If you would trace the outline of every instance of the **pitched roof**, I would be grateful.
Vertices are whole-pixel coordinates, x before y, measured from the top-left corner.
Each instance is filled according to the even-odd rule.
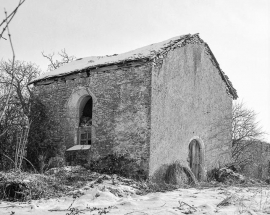
[[[61,67],[53,71],[45,73],[40,76],[31,82],[35,82],[39,80],[46,79],[51,77],[60,76],[66,75],[84,69],[90,68],[94,68],[102,65],[102,66],[110,64],[116,64],[122,62],[149,58],[156,55],[159,52],[165,48],[169,47],[172,43],[175,43],[190,35],[184,35],[182,36],[178,36],[159,43],[152,44],[135,50],[120,54],[111,55],[103,56],[94,56],[82,58],[76,60],[64,65]]]
[[[120,54],[109,55],[103,56],[96,56],[81,58],[64,65],[56,69],[56,70],[45,73],[33,80],[29,83],[34,83],[43,80],[49,79],[55,77],[59,77],[64,76],[81,71],[87,69],[93,69],[103,66],[101,67],[127,62],[141,60],[152,60],[162,53],[168,52],[172,46],[180,44],[184,46],[185,41],[196,37],[200,41],[206,45],[207,49],[213,60],[213,64],[217,67],[222,78],[225,82],[231,95],[232,95],[235,100],[238,97],[236,92],[228,78],[220,68],[218,63],[215,58],[208,45],[201,40],[197,34],[192,35],[188,33],[187,35],[177,36],[162,42],[156,43],[124,53]]]

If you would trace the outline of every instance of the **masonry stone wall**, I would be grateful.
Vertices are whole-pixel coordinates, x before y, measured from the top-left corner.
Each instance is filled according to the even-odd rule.
[[[153,67],[152,76],[151,120],[150,160],[150,171],[149,173],[152,178],[158,177],[166,171],[166,166],[176,161],[181,161],[184,165],[188,165],[189,142],[193,139],[199,139],[204,146],[204,173],[209,169],[221,164],[227,162],[231,159],[230,149],[231,141],[232,97],[227,93],[226,86],[217,69],[212,63],[209,55],[206,55],[204,44],[187,44],[186,46],[172,50],[167,55],[160,66]]]
[[[35,87],[36,93],[50,111],[50,117],[54,119],[58,125],[55,130],[54,140],[62,146],[62,152],[74,145],[78,144],[77,139],[77,129],[79,125],[78,108],[81,99],[79,98],[88,95],[84,92],[88,92],[93,99],[93,120],[95,139],[91,146],[91,159],[95,159],[113,152],[128,153],[133,158],[141,160],[144,168],[148,169],[149,159],[150,127],[151,71],[151,66],[147,63],[137,67],[122,68],[110,71],[99,72],[94,70],[84,74],[73,75],[74,79],[68,77],[55,79],[55,82],[48,85],[42,85],[42,81]]]

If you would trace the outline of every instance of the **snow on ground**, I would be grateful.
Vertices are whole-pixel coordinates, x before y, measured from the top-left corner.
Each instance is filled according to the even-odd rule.
[[[211,215],[215,214],[219,215],[248,214],[255,215],[266,214],[270,214],[270,192],[268,187],[226,187],[200,188],[178,189],[174,191],[151,193],[144,195],[136,195],[136,188],[126,185],[120,183],[116,183],[108,179],[99,184],[92,182],[88,182],[84,187],[70,192],[67,196],[59,198],[35,200],[26,203],[16,202],[8,202],[4,201],[0,202],[0,214],[3,215],[9,214],[22,215],[34,214],[41,215],[65,215],[86,214],[90,215],[101,214],[120,215],[120,214],[127,215],[129,214],[134,215],[153,214],[157,215],[178,214]]]

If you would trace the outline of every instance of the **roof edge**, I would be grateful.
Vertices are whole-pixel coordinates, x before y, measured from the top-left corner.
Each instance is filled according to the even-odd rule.
[[[115,65],[121,65],[118,67],[122,67],[125,66],[124,64],[141,61],[143,65],[143,63],[151,62],[155,63],[154,62],[159,55],[166,52],[166,53],[171,49],[168,49],[180,43],[182,45],[179,47],[183,47],[187,44],[186,41],[194,39],[198,41],[203,44],[206,48],[206,52],[210,55],[210,58],[213,64],[218,70],[222,79],[225,83],[228,89],[228,93],[230,93],[235,101],[238,97],[237,91],[236,90],[233,86],[227,75],[223,72],[219,65],[219,64],[209,46],[209,45],[200,38],[199,33],[195,33],[197,34],[188,34],[180,36],[179,38],[175,40],[171,40],[166,46],[157,52],[152,56],[144,56],[143,58],[139,58],[129,59],[121,61],[117,61],[112,63],[96,65],[87,67],[80,69],[74,70],[64,73],[59,74],[54,76],[46,77],[39,79],[31,81],[28,85],[33,84],[44,81],[46,81],[66,76],[78,73],[87,72],[87,70],[95,69],[99,69],[109,67]]]
[[[230,93],[233,97],[234,101],[235,100],[239,97],[238,96],[236,89],[233,86],[231,80],[230,82],[229,78],[223,71],[220,67],[220,66],[214,55],[209,46],[205,41],[204,43],[205,45],[208,50],[207,50],[212,58],[214,62],[213,63],[217,68],[218,69],[221,76],[223,80],[226,84]]]
[[[77,74],[90,71],[102,69],[105,71],[107,70],[111,70],[110,66],[111,67],[116,65],[120,65],[117,68],[133,66],[128,64],[137,62],[143,65],[143,64],[151,61],[151,59],[147,58],[144,59],[138,59],[130,60],[119,62],[112,63],[108,64],[103,64],[99,66],[91,66],[78,70],[74,70],[64,73],[59,74],[54,76],[46,77],[36,80],[30,81],[28,84],[28,85],[37,83],[38,82],[46,81],[63,77],[75,74]],[[106,69],[107,68],[109,69]]]

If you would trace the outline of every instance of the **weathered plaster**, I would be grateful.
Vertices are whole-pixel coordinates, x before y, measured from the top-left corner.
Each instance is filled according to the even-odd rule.
[[[232,101],[231,97],[226,93],[226,87],[217,70],[210,61],[209,56],[205,54],[204,45],[193,44],[189,44],[182,48],[179,48],[169,52],[161,67],[154,67],[152,74],[151,120],[150,160],[150,176],[155,178],[155,172],[160,172],[159,168],[178,160],[185,165],[188,165],[187,159],[188,157],[189,143],[193,136],[198,136],[205,144],[205,170],[209,169],[220,162],[225,162],[231,159],[229,150],[230,142],[230,129]],[[229,125],[227,126],[215,126],[222,119],[222,125]]]

